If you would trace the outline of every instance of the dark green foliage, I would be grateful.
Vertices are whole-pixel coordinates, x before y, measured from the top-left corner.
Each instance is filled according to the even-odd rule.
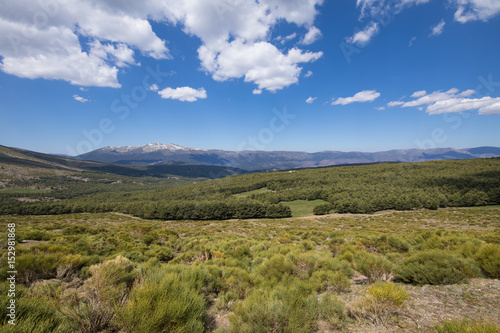
[[[30,187],[36,186],[42,191],[50,189],[48,193],[0,193],[0,214],[59,214],[83,212],[122,212],[149,219],[186,220],[269,218],[289,217],[290,213],[286,207],[273,205],[299,200],[322,200],[328,202],[315,206],[314,214],[322,215],[334,211],[338,213],[371,213],[387,209],[406,210],[425,208],[432,210],[445,207],[457,207],[500,204],[500,158],[483,159],[434,161],[418,163],[387,163],[298,170],[294,172],[272,172],[248,174],[173,188],[166,188],[188,183],[186,181],[147,177],[136,179],[123,176],[111,175],[107,179],[103,174],[84,172],[75,179],[64,177],[64,183],[41,177],[35,181],[25,179],[18,184],[14,182],[9,186]],[[40,202],[20,202],[18,197],[29,197]],[[245,192],[260,191],[245,196]],[[84,182],[80,178],[89,179]]]
[[[313,212],[314,215],[323,215],[328,214],[333,210],[333,206],[331,204],[327,203],[323,204],[320,204],[314,207]]]
[[[403,260],[396,268],[396,278],[401,281],[408,283],[421,284],[452,284],[457,283],[472,277],[477,277],[481,275],[480,271],[476,264],[471,260],[467,260],[460,257],[458,255],[439,250],[429,250],[417,253]]]

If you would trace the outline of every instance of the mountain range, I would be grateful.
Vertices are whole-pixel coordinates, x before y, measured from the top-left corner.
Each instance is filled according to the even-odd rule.
[[[144,145],[136,146],[105,147],[74,157],[81,160],[127,165],[205,165],[229,167],[250,171],[265,170],[281,170],[299,168],[321,167],[344,164],[358,164],[382,162],[416,162],[432,160],[455,159],[488,158],[500,156],[500,147],[480,147],[464,149],[447,148],[394,150],[375,152],[353,152],[327,151],[312,153],[296,151],[243,151],[205,150],[185,147],[173,144],[153,143]]]

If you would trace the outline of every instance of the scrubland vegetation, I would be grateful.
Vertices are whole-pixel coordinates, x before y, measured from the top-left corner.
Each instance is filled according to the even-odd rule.
[[[14,328],[6,322],[7,297],[0,297],[0,332],[338,332],[500,332],[500,206],[487,206],[474,208],[444,208],[435,210],[389,211],[374,214],[317,216],[307,218],[186,221],[147,220],[116,213],[87,213],[41,216],[2,216],[2,223],[16,223],[17,324]],[[7,266],[6,233],[2,230],[0,242],[0,294],[7,294]]]

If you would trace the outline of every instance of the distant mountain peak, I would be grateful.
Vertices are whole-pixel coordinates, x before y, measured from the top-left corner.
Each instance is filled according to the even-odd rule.
[[[148,144],[136,146],[109,146],[101,149],[101,151],[114,152],[120,153],[137,152],[147,153],[164,150],[173,151],[204,151],[200,149],[191,148],[169,143],[148,143]]]

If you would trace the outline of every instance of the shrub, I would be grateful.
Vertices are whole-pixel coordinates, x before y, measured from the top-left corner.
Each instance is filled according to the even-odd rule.
[[[205,303],[202,295],[196,290],[180,279],[178,274],[168,273],[162,279],[159,283],[151,282],[146,282],[142,285],[135,287],[131,292],[129,301],[118,312],[119,321],[127,332],[170,332],[174,333],[187,332],[203,332],[205,328],[206,318]]]
[[[90,293],[95,295],[99,301],[106,303],[111,307],[121,302],[132,285],[136,276],[136,272],[134,270],[134,264],[128,259],[122,256],[119,256],[114,259],[106,261],[100,264],[94,265],[89,268],[91,275],[87,285]]]
[[[487,244],[482,246],[476,254],[475,259],[479,266],[486,275],[493,278],[500,278],[500,246],[495,244]]]
[[[7,308],[10,304],[10,298],[6,296],[9,290],[9,283],[0,283],[0,289],[1,295],[6,295],[0,298],[0,333],[21,332],[61,332],[59,329],[62,322],[61,318],[57,316],[56,310],[48,300],[42,297],[33,297],[29,295],[29,291],[21,285],[16,286],[15,320],[16,326],[6,323],[11,318],[7,317],[8,310]]]
[[[334,294],[330,293],[325,293],[321,298],[319,302],[319,313],[322,318],[328,322],[333,329],[340,329],[345,326],[345,321],[347,318],[347,314],[344,305]]]
[[[345,292],[350,290],[351,286],[351,282],[349,278],[343,273],[339,271],[329,271],[319,270],[312,273],[311,280],[315,285],[318,292],[331,289],[332,291],[339,292]]]
[[[441,325],[439,324],[434,327],[438,333],[500,333],[500,328],[492,323],[476,321],[471,321],[467,319],[460,320],[451,320],[447,321]]]
[[[323,203],[325,204],[320,204],[314,207],[313,212],[314,215],[323,215],[328,214],[333,210],[333,206],[329,203]]]
[[[356,268],[359,272],[367,277],[369,282],[372,283],[378,281],[389,281],[392,277],[392,264],[388,260],[383,257],[370,254],[365,252],[362,252],[356,256],[355,261]]]
[[[363,298],[355,304],[353,309],[351,309],[351,313],[356,319],[365,318],[375,323],[384,325],[393,316],[399,314],[404,307],[409,296],[402,286],[387,282],[377,282],[368,288]]]
[[[481,275],[480,271],[476,264],[471,260],[463,259],[456,255],[439,250],[429,250],[423,252],[417,253],[407,258],[400,263],[396,269],[396,278],[401,281],[408,283],[419,284],[452,284],[460,282],[469,278]]]
[[[294,332],[294,333],[309,332],[313,331],[316,325],[318,317],[318,307],[317,294],[312,292],[303,282],[294,281],[288,286],[280,285],[272,289],[255,289],[244,301],[237,304],[233,307],[234,314],[229,317],[232,332],[243,333]]]

